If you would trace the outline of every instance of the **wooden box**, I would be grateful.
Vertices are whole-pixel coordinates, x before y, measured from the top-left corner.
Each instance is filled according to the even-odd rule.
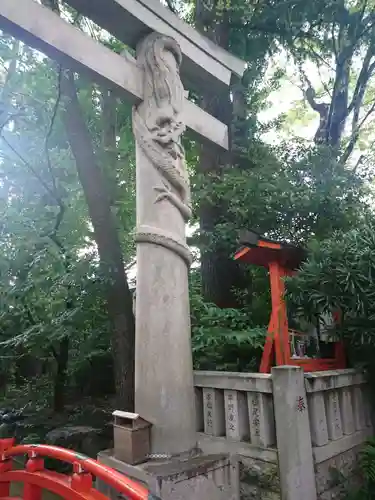
[[[146,461],[150,452],[150,430],[151,424],[139,416],[139,414],[117,410],[113,412],[114,421],[113,425],[114,431],[114,455],[116,459],[120,460],[132,465],[138,464]]]

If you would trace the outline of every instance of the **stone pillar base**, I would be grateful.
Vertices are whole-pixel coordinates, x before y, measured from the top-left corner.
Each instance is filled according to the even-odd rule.
[[[224,454],[218,455],[203,455],[185,460],[155,461],[150,461],[137,466],[133,466],[120,461],[113,457],[111,449],[99,453],[98,461],[147,486],[153,494],[164,500],[237,500],[235,480],[231,468],[229,456]],[[97,480],[97,487],[99,491],[113,500],[119,500],[119,494],[101,481]]]

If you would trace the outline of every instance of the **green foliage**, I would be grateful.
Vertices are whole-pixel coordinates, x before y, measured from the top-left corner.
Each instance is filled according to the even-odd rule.
[[[266,334],[266,328],[254,325],[251,313],[246,310],[226,308],[222,309],[213,304],[208,303],[203,300],[197,286],[192,286],[191,298],[192,324],[192,342],[194,367],[199,370],[230,371],[250,372],[258,370]]]
[[[347,497],[347,500],[375,500],[375,439],[370,439],[366,444],[360,453],[360,458],[359,465],[360,473],[362,481],[362,485],[358,490],[350,492]]]
[[[197,229],[193,242],[203,250],[215,251],[230,258],[237,249],[238,231],[245,228],[251,228],[274,239],[305,245],[313,237],[319,241],[330,236],[336,230],[345,231],[358,224],[370,210],[369,206],[372,198],[366,177],[360,172],[356,173],[347,169],[334,158],[328,148],[311,148],[298,143],[292,148],[286,144],[281,147],[270,147],[258,142],[252,142],[248,168],[223,167],[221,171],[203,175],[199,173],[194,176],[196,212],[199,216],[201,200],[210,201],[214,206],[225,207],[225,211],[219,215],[213,230]],[[253,304],[255,314],[261,316],[259,324],[266,324],[265,311],[269,311],[268,304],[269,287],[267,275],[254,267],[248,269],[244,279],[248,296],[244,302]],[[211,180],[207,184],[207,176]]]
[[[364,480],[365,480],[369,489],[371,488],[374,494],[375,486],[375,439],[371,439],[366,445],[362,451],[360,457],[360,464]]]
[[[366,367],[374,381],[373,359],[375,346],[374,326],[375,322],[375,311],[374,306],[375,290],[374,286],[375,270],[374,252],[375,248],[375,219],[369,218],[356,228],[346,232],[335,232],[329,239],[311,242],[309,259],[303,266],[298,275],[287,280],[288,298],[289,306],[303,312],[305,316],[311,317],[318,312],[337,310],[342,310],[342,321],[339,328],[339,332],[344,338],[349,346],[347,351],[352,362]]]
[[[107,315],[104,293],[106,282],[99,269],[97,251],[85,199],[66,137],[62,119],[63,106],[59,99],[59,88],[57,72],[52,62],[6,36],[0,36],[1,81],[3,85],[0,95],[4,104],[8,106],[10,125],[1,129],[0,150],[0,209],[2,214],[0,246],[1,250],[0,267],[0,342],[2,351],[0,370],[4,401],[21,405],[23,390],[38,394],[40,379],[47,380],[43,404],[52,405],[54,385],[57,379],[57,369],[64,342],[68,341],[68,363],[66,367],[66,390],[82,383],[84,387],[77,395],[97,393],[99,388],[106,393],[113,391],[113,365],[107,360],[110,355],[110,328]],[[109,119],[104,120],[103,90],[77,77],[80,104],[90,131],[98,160],[107,174],[114,209],[124,229],[121,233],[123,252],[132,260],[134,253],[134,243],[131,234],[134,224],[135,190],[134,147],[131,137],[130,107],[114,100],[114,120],[121,137],[114,151],[108,152],[104,146],[103,132],[112,124]],[[99,373],[98,364],[104,360],[109,379],[105,385],[93,384],[94,372]],[[111,152],[118,162],[110,165]],[[14,390],[19,390],[17,397],[13,397]],[[126,161],[127,169],[122,168]]]
[[[303,266],[297,276],[287,280],[289,294],[293,304],[311,315],[319,311],[328,311],[334,309],[341,309],[343,316],[342,328],[343,332],[351,336],[353,342],[361,343],[366,340],[372,343],[375,339],[373,335],[373,323],[375,316],[374,304],[375,290],[374,286],[375,268],[374,254],[375,246],[375,226],[374,219],[370,219],[357,227],[347,232],[335,232],[329,239],[311,242],[309,259]]]

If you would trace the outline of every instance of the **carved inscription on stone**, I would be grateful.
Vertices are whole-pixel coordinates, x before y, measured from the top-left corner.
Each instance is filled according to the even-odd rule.
[[[273,409],[272,395],[258,392],[248,392],[247,397],[248,408],[250,428],[250,439],[251,443],[258,446],[267,447],[274,444],[275,440],[275,427]]]
[[[316,392],[314,393],[308,393],[308,406],[310,418],[310,422],[312,442],[313,446],[321,446],[328,443],[329,439],[328,436],[328,432],[326,410],[325,400],[323,392]]]
[[[340,439],[343,435],[341,415],[341,408],[340,410],[338,391],[336,390],[327,391],[327,415],[328,435],[331,440],[335,440]]]
[[[224,390],[225,409],[226,429],[226,437],[238,440],[246,440],[249,436],[249,428],[248,413],[245,393],[233,390]]]
[[[203,388],[203,399],[204,421],[204,433],[215,436],[221,436],[225,434],[224,402],[224,398],[223,391],[217,389]]]
[[[254,436],[259,437],[260,435],[260,414],[259,403],[258,399],[257,394],[252,395],[251,407],[252,407],[250,419],[251,417],[251,419],[253,434]]]

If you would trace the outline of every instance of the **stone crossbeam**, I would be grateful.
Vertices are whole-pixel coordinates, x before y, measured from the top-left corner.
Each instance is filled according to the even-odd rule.
[[[86,73],[98,83],[115,90],[121,96],[134,103],[141,101],[143,97],[142,92],[141,73],[132,55],[120,56],[88,36],[62,19],[56,14],[32,0],[0,0],[0,28],[50,57],[66,65],[79,73]],[[184,117],[187,127],[197,134],[201,138],[224,150],[228,150],[228,130],[227,126],[207,113],[186,98],[185,102]]]
[[[246,66],[244,62],[210,41],[180,19],[167,8],[162,5],[159,0],[66,0],[68,4],[94,21],[127,45],[135,49],[137,44],[146,35],[153,31],[169,36],[175,39],[179,45],[183,54],[181,73],[183,83],[191,85],[199,90],[206,89],[213,92],[223,86],[229,87],[232,74],[238,77],[242,76]]]

